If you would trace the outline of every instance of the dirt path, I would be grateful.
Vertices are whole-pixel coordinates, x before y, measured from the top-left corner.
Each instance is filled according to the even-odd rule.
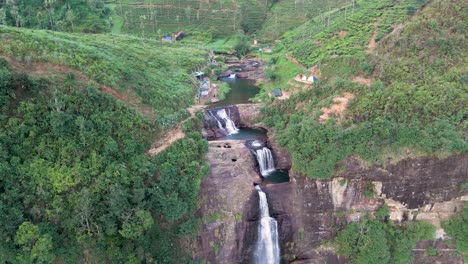
[[[205,105],[194,105],[186,109],[190,112],[190,117],[182,121],[174,128],[167,131],[163,137],[158,139],[153,143],[151,148],[146,153],[152,157],[163,151],[170,146],[176,141],[185,137],[185,134],[182,129],[182,126],[186,121],[195,116],[196,112],[205,108]]]
[[[177,140],[185,137],[184,133],[180,127],[175,128],[177,129],[172,129],[167,132],[165,136],[154,143],[152,148],[147,151],[148,154],[152,157],[161,152],[171,145]]]
[[[10,57],[1,55],[0,57],[7,60],[10,68],[17,72],[28,74],[34,78],[40,78],[46,76],[54,78],[65,79],[68,73],[73,73],[76,79],[84,82],[88,82],[93,84],[103,92],[110,95],[119,101],[123,102],[128,105],[135,108],[146,117],[153,118],[153,111],[152,107],[143,105],[140,103],[141,99],[134,95],[130,89],[123,92],[118,91],[111,87],[104,84],[98,83],[84,74],[85,73],[65,65],[55,64],[47,62],[20,62]]]
[[[371,52],[375,49],[377,45],[375,39],[377,34],[377,30],[379,22],[378,19],[374,24],[373,34],[372,35],[367,48],[367,52]]]
[[[289,52],[288,50],[285,54],[285,56],[288,60],[292,62],[298,66],[305,69],[305,67],[294,58],[290,56]]]

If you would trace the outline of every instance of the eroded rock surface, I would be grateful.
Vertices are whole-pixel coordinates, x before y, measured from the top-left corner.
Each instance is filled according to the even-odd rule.
[[[446,159],[422,158],[404,160],[384,168],[375,166],[367,167],[354,160],[348,160],[345,165],[345,170],[337,177],[330,180],[314,180],[301,175],[291,175],[291,183],[271,184],[262,187],[268,197],[271,209],[271,214],[278,219],[282,255],[284,263],[319,263],[314,261],[328,259],[330,263],[347,263],[345,259],[336,257],[333,252],[319,253],[318,248],[324,241],[333,239],[340,227],[347,222],[358,221],[368,212],[373,213],[386,202],[390,207],[390,216],[393,220],[400,221],[425,220],[434,224],[440,230],[440,220],[448,218],[461,209],[468,190],[461,188],[462,183],[466,181],[468,154],[452,156]],[[448,263],[457,263],[458,259],[447,259]]]
[[[259,121],[261,116],[260,109],[265,106],[263,105],[265,104],[240,104],[236,105],[238,109],[240,117],[240,125],[244,127],[251,127],[260,126]]]

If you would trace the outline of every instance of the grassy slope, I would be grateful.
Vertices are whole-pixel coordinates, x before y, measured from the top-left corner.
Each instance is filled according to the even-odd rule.
[[[406,0],[395,3],[389,0],[380,0],[372,2],[362,1],[357,1],[353,12],[351,7],[330,13],[329,20],[327,15],[316,16],[313,20],[285,34],[284,39],[285,44],[291,52],[292,56],[298,59],[298,61],[307,66],[311,66],[331,56],[348,55],[352,55],[359,54],[368,44],[374,32],[375,22],[378,26],[376,40],[379,40],[384,35],[392,31],[392,26],[402,22],[408,17],[407,12],[408,7],[419,8],[423,2],[415,0]]]
[[[395,32],[382,39],[373,53],[365,53],[373,28],[371,24],[381,15],[401,9],[384,1],[380,1],[386,8],[376,8],[377,2],[367,5],[358,1],[362,10],[367,9],[368,15],[359,23],[355,23],[363,14],[356,10],[355,17],[333,25],[324,33],[302,35],[296,30],[286,34],[285,43],[299,61],[308,65],[321,64],[322,78],[312,89],[300,93],[285,101],[275,103],[265,109],[267,124],[275,126],[279,142],[289,148],[293,157],[293,169],[314,178],[327,178],[335,174],[339,167],[335,164],[351,155],[356,155],[370,162],[384,162],[388,156],[393,156],[395,161],[406,156],[435,154],[444,155],[467,150],[466,119],[467,90],[464,84],[467,72],[466,59],[461,56],[466,48],[462,28],[464,16],[462,5],[454,2],[433,1],[400,31]],[[317,122],[323,107],[329,106],[334,98],[341,96],[345,91],[355,95],[341,124],[336,124],[334,117],[324,124]],[[368,77],[374,81],[370,88],[351,81],[357,75]],[[319,36],[322,45],[301,53],[297,46],[313,46]],[[347,29],[348,33],[343,39],[337,36],[342,29]],[[301,37],[294,42],[292,36]],[[397,21],[404,21],[406,14]]]
[[[0,27],[0,55],[7,56],[21,62],[48,62],[69,67],[82,72],[89,78],[100,84],[105,85],[124,95],[131,101],[139,105],[153,109],[149,114],[154,117],[160,126],[164,126],[168,122],[174,122],[178,115],[184,115],[183,109],[189,106],[193,101],[195,90],[189,71],[205,63],[206,52],[198,49],[168,45],[162,45],[158,42],[147,41],[128,36],[102,35],[84,35],[60,33],[54,33],[47,31],[39,31]]]

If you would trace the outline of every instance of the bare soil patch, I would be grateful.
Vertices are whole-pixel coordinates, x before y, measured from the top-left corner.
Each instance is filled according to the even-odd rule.
[[[333,104],[329,107],[324,107],[321,109],[323,113],[319,118],[319,122],[324,123],[329,117],[334,116],[339,124],[341,121],[345,113],[348,102],[353,98],[354,98],[354,94],[348,92],[344,92],[343,96],[333,99]]]
[[[366,78],[359,76],[357,76],[353,78],[352,81],[360,84],[365,85],[368,87],[370,87],[372,82],[372,80],[368,78]]]
[[[370,40],[367,48],[367,52],[371,52],[375,49],[377,45],[375,39],[375,38],[377,34],[378,22],[377,20],[374,24],[374,28],[373,33]]]

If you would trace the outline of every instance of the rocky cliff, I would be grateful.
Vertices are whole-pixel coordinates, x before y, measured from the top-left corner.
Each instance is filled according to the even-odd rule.
[[[211,263],[237,263],[241,261],[241,250],[245,248],[244,243],[252,241],[248,237],[254,233],[245,231],[250,230],[249,215],[252,211],[257,210],[258,199],[252,183],[260,180],[255,170],[255,160],[249,149],[245,146],[245,142],[240,140],[230,140],[226,141],[210,141],[207,157],[210,169],[209,175],[203,179],[200,193],[201,199],[198,215],[202,217],[203,222],[198,248],[194,253],[194,257],[207,260]]]
[[[315,180],[299,175],[290,175],[292,180],[288,183],[269,185],[263,187],[270,200],[272,214],[277,218],[280,227],[282,255],[285,263],[342,263],[347,261],[337,257],[329,250],[320,248],[324,241],[332,239],[341,225],[351,221],[357,221],[368,212],[372,213],[386,202],[389,206],[391,219],[397,221],[427,220],[436,225],[439,238],[443,237],[444,233],[440,226],[440,221],[448,218],[463,207],[463,201],[467,199],[467,190],[460,187],[466,180],[468,173],[468,154],[451,156],[445,159],[421,158],[404,160],[385,168],[376,166],[368,167],[353,159],[345,161],[345,170],[336,177],[330,180]],[[447,259],[448,263],[463,263],[459,257],[455,256]],[[424,253],[416,256],[424,257]]]
[[[267,184],[262,187],[267,195],[269,202],[271,215],[278,220],[283,263],[349,263],[346,259],[338,257],[331,248],[326,248],[322,246],[325,241],[332,239],[341,226],[350,221],[358,221],[368,212],[373,213],[385,203],[390,207],[391,220],[400,221],[426,220],[437,226],[439,238],[444,238],[444,233],[440,226],[440,221],[448,218],[463,207],[463,201],[468,198],[466,189],[461,188],[468,174],[468,154],[441,159],[427,157],[403,160],[396,164],[385,167],[373,166],[369,167],[355,159],[346,160],[343,165],[345,169],[336,177],[330,180],[314,180],[304,176],[292,173],[290,183]],[[258,207],[258,196],[252,187],[252,182],[260,180],[255,169],[255,160],[242,141],[212,141],[210,145],[209,157],[211,174],[203,180],[201,214],[209,219],[204,222],[200,243],[204,253],[202,257],[213,263],[250,263],[256,239],[259,214]],[[443,258],[450,263],[464,263],[460,257],[447,254]],[[415,249],[414,255],[426,263],[429,257]],[[278,159],[287,160],[279,147],[275,154]],[[437,243],[442,252],[450,252],[443,243]]]

